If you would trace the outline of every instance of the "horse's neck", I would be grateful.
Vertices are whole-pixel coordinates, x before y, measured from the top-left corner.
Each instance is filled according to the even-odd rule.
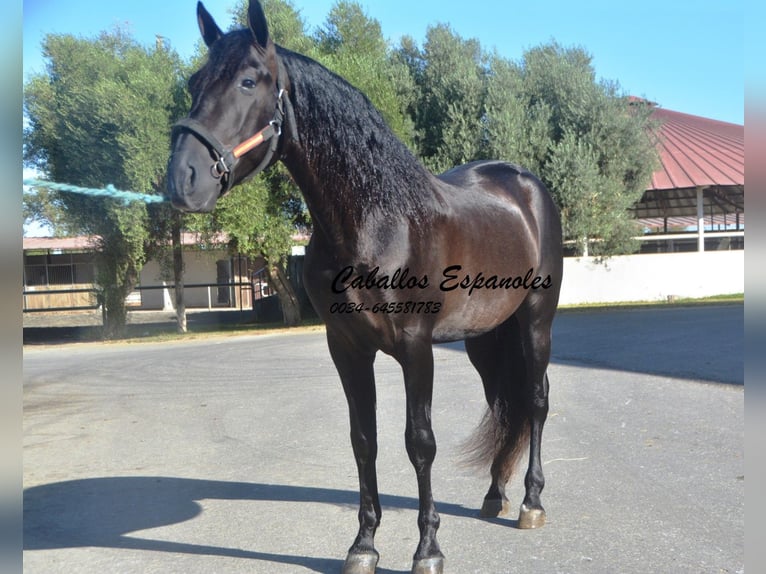
[[[356,228],[340,226],[341,215],[328,191],[317,175],[311,168],[308,160],[300,144],[292,145],[283,162],[301,191],[309,211],[314,229],[314,235],[325,237],[325,242],[335,246],[348,243],[357,233]]]
[[[362,233],[368,233],[370,225],[385,225],[387,221],[399,221],[403,218],[424,220],[433,212],[434,179],[389,129],[380,115],[362,94],[317,63],[285,51],[281,55],[290,80],[293,100],[296,141],[292,142],[283,161],[303,193],[316,227],[332,242],[350,244]]]

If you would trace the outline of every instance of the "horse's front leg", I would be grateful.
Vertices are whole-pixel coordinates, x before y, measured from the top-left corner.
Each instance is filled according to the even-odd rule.
[[[403,369],[406,390],[407,418],[405,434],[406,449],[416,472],[419,494],[419,507],[418,524],[420,531],[420,540],[413,558],[412,574],[440,574],[443,570],[444,557],[439,547],[436,536],[440,521],[433,499],[431,483],[431,471],[436,452],[436,444],[431,422],[431,405],[433,385],[433,353],[430,337],[410,338],[402,343],[396,356]]]
[[[358,470],[360,495],[359,517],[359,532],[353,544],[350,548],[342,570],[342,574],[373,574],[380,555],[374,548],[374,537],[381,520],[381,513],[376,472],[377,442],[376,417],[376,396],[373,365],[376,352],[364,351],[354,347],[350,341],[334,333],[328,328],[327,338],[330,352],[341,379],[349,408],[351,442]]]

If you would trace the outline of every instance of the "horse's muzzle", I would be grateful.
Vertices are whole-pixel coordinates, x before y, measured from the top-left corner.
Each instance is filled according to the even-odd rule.
[[[192,166],[184,166],[168,171],[168,181],[167,196],[174,208],[184,212],[211,212],[215,207],[220,191],[216,189],[204,189],[199,185],[198,170]],[[204,187],[213,187],[212,178],[208,178],[212,180]]]

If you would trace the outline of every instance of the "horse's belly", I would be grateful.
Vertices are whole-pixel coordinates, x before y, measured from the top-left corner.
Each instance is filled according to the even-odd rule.
[[[523,300],[523,296],[517,295],[512,295],[507,297],[499,298],[493,300],[479,302],[475,300],[468,301],[465,305],[448,307],[439,316],[434,326],[433,335],[434,342],[445,342],[461,340],[479,335],[490,331],[502,323],[516,311]]]
[[[492,330],[511,316],[531,293],[545,290],[551,287],[553,282],[551,277],[538,274],[533,267],[526,271],[503,274],[491,274],[478,271],[470,273],[455,269],[445,269],[444,278],[440,285],[444,298],[439,315],[434,326],[433,340],[441,342],[469,338]]]

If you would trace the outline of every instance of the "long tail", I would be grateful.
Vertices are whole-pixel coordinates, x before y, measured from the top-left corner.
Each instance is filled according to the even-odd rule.
[[[462,461],[465,465],[483,470],[490,466],[493,477],[500,477],[504,483],[508,481],[518,463],[528,450],[530,431],[530,417],[526,407],[524,391],[525,375],[522,358],[517,356],[511,376],[498,386],[495,398],[491,406],[487,408],[479,424],[468,439],[462,445]]]

